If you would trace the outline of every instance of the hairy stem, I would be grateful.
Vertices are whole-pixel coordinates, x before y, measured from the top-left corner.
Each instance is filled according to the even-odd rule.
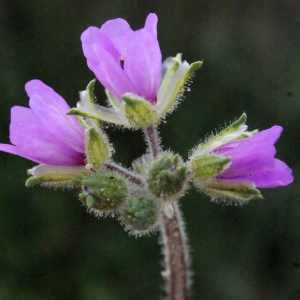
[[[167,281],[167,300],[184,300],[188,299],[189,278],[188,269],[189,263],[186,237],[180,211],[177,203],[173,203],[174,214],[171,219],[164,215],[163,218],[161,230],[162,236],[163,251],[166,270],[162,273]]]
[[[164,258],[166,270],[162,273],[167,280],[167,286],[166,291],[168,300],[186,300],[188,296],[189,281],[188,270],[188,259],[187,242],[180,210],[177,203],[175,202],[170,205],[172,205],[173,213],[172,217],[163,214],[161,229],[163,249]],[[151,126],[145,129],[145,134],[151,155],[153,160],[161,151],[159,138],[155,127]]]
[[[113,163],[105,164],[104,165],[107,170],[117,172],[121,175],[126,178],[131,182],[140,186],[144,184],[143,178],[129,170],[118,165]]]
[[[152,126],[150,126],[145,129],[145,134],[147,141],[150,153],[151,153],[152,158],[154,158],[160,153],[161,149],[160,144],[160,140],[157,133],[156,128]]]

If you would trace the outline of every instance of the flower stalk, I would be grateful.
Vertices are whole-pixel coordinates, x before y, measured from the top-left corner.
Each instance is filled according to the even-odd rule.
[[[156,128],[152,126],[150,126],[145,129],[145,133],[146,139],[152,159],[154,159],[160,152],[161,151],[160,142]]]
[[[170,218],[164,214],[161,229],[163,250],[165,266],[165,271],[161,273],[166,278],[167,282],[166,291],[168,300],[185,300],[188,298],[189,284],[189,273],[188,269],[189,265],[189,257],[188,253],[187,240],[184,228],[180,210],[177,203],[175,202],[171,205],[174,211],[172,217]]]
[[[116,164],[112,163],[105,163],[104,166],[108,171],[116,172],[120,174],[122,176],[127,179],[132,183],[142,186],[144,183],[143,178],[127,169],[120,166]]]
[[[169,205],[171,206],[172,214],[162,213],[161,230],[161,238],[165,265],[165,269],[162,273],[166,280],[166,291],[168,300],[185,300],[188,296],[189,279],[188,272],[188,252],[187,241],[182,219],[180,210],[176,201]],[[159,139],[157,131],[155,127],[151,126],[146,128],[145,133],[152,159],[156,157],[160,154],[161,150],[159,143]]]

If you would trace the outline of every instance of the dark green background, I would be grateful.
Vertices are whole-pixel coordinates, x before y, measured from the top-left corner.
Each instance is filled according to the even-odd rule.
[[[20,1],[0,0],[0,72],[1,112],[0,141],[7,144],[10,109],[13,105],[28,106],[28,98],[24,90],[24,83],[36,77],[52,87],[74,107],[78,99],[78,91],[83,89],[94,76],[87,67],[81,48],[80,35],[89,25],[100,26],[107,20],[119,17],[126,19],[134,30],[142,27],[148,12],[158,13],[158,35],[163,57],[173,56],[180,51],[188,62],[204,60],[203,67],[197,71],[189,92],[179,107],[160,128],[164,149],[171,149],[187,158],[187,153],[198,141],[246,112],[250,129],[264,129],[276,124],[283,126],[284,131],[277,145],[277,157],[283,160],[293,169],[295,180],[290,186],[262,191],[265,200],[254,200],[242,207],[230,207],[214,204],[193,189],[180,201],[185,217],[192,257],[193,281],[193,299],[237,299],[242,300],[265,299],[300,300],[300,201],[299,197],[300,95],[300,1],[238,1],[218,1],[112,0],[108,1],[24,0]],[[98,219],[88,214],[77,198],[77,192],[25,187],[26,171],[35,163],[1,152],[0,211],[0,299],[73,299],[114,299],[159,299],[163,284],[160,274],[162,257],[158,244],[159,234],[137,239],[128,236],[117,221],[111,218]],[[114,159],[126,166],[146,150],[141,133],[127,130],[109,129],[109,133],[117,151]],[[104,93],[98,84],[97,93],[99,102],[104,101]]]

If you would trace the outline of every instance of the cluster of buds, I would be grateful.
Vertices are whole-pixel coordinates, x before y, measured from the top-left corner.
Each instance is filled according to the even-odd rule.
[[[286,185],[293,181],[292,170],[283,162],[274,158],[276,152],[274,144],[281,134],[282,129],[279,125],[263,131],[247,131],[245,114],[226,128],[192,150],[187,161],[183,160],[181,156],[170,151],[160,151],[160,141],[156,134],[156,128],[178,104],[187,89],[192,75],[202,65],[201,60],[190,64],[182,60],[181,54],[168,58],[162,63],[161,53],[157,38],[157,15],[149,14],[143,29],[133,31],[125,20],[117,19],[106,22],[101,28],[90,27],[81,36],[83,50],[88,65],[105,89],[109,107],[98,106],[94,98],[94,90],[95,80],[92,80],[84,91],[80,92],[80,100],[75,108],[70,109],[65,100],[52,89],[37,79],[26,83],[25,89],[30,99],[28,108],[13,106],[11,113],[10,136],[11,145],[0,143],[0,150],[29,159],[39,164],[28,171],[31,176],[26,182],[27,187],[39,184],[62,187],[78,188],[79,192],[79,199],[89,210],[99,216],[107,215],[116,216],[126,230],[136,235],[141,235],[151,232],[160,226],[163,213],[169,218],[173,216],[172,204],[180,199],[189,187],[191,182],[201,191],[210,196],[212,201],[240,204],[262,196],[258,188],[267,188]],[[149,147],[148,152],[133,162],[130,169],[123,168],[112,160],[114,150],[101,124],[110,124],[144,131]]]

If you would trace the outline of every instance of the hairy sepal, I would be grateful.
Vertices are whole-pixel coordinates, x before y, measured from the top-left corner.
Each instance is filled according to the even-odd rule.
[[[200,191],[201,190],[211,197],[211,202],[224,203],[228,205],[241,205],[246,203],[252,199],[259,198],[263,198],[259,190],[255,188],[254,184],[248,181],[230,180],[224,180],[216,179],[204,184],[200,187]]]
[[[247,127],[245,124],[246,120],[246,115],[244,112],[241,117],[236,121],[216,135],[203,144],[198,146],[195,150],[192,156],[192,158],[198,156],[200,156],[208,154],[216,148],[228,143],[238,138],[242,138],[243,133],[246,131]]]
[[[158,120],[158,116],[154,106],[143,98],[138,96],[131,93],[125,93],[122,97],[125,103],[125,110],[127,119],[130,125],[135,128],[145,128],[151,125],[154,125]]]
[[[25,184],[27,187],[31,187],[37,184],[41,184],[50,186],[65,187],[74,187],[73,180],[79,175],[88,172],[84,166],[54,166],[41,164],[29,170],[28,169],[28,174],[32,175],[26,182]]]
[[[175,103],[180,97],[184,88],[184,86],[193,73],[199,68],[201,67],[202,63],[200,60],[189,65],[186,61],[182,62],[181,54],[177,54],[176,58],[170,58],[166,59],[163,66],[163,70],[166,70],[160,87],[158,91],[157,100],[157,110],[160,116],[164,116],[166,113],[171,112],[176,103]]]

